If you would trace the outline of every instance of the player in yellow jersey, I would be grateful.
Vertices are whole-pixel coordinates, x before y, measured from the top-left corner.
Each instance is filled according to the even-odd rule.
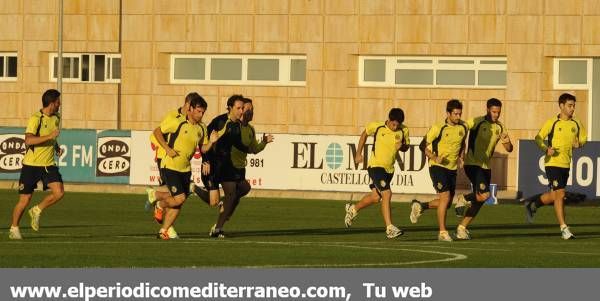
[[[170,192],[171,196],[165,199],[154,202],[155,208],[155,217],[162,226],[159,231],[158,238],[163,239],[170,239],[167,231],[172,225],[176,219],[181,207],[189,194],[191,179],[191,166],[190,161],[195,152],[198,145],[201,145],[201,152],[207,152],[218,139],[218,134],[214,132],[207,140],[206,129],[201,122],[203,115],[207,108],[207,102],[199,95],[191,99],[189,108],[186,113],[186,120],[182,121],[175,118],[168,119],[163,122],[160,127],[161,135],[167,134],[167,142],[160,145],[166,150],[166,155],[162,161],[161,164],[165,178],[165,182]],[[161,143],[160,139],[156,139]]]
[[[581,147],[587,142],[587,133],[581,122],[573,117],[576,101],[576,96],[567,93],[563,93],[558,100],[560,112],[557,116],[546,121],[535,138],[536,143],[541,150],[545,153],[545,170],[551,191],[525,199],[526,216],[529,223],[533,222],[533,217],[537,209],[545,205],[554,204],[555,213],[560,227],[562,238],[566,240],[575,238],[566,223],[564,209],[565,188],[568,180],[573,149]]]
[[[159,141],[159,138],[162,143],[166,143],[166,136],[162,135],[160,131],[160,126],[153,130],[150,136],[151,147],[155,152],[155,163],[156,161],[160,177],[159,182],[159,186],[164,186],[164,177],[161,165],[162,159],[166,156],[166,152]],[[190,100],[195,97],[200,96],[195,92],[190,92],[185,98],[184,104],[178,108],[170,111],[165,115],[161,121],[161,123],[168,119],[173,118],[183,121],[186,119],[186,112],[188,112]],[[154,202],[154,199],[162,200],[170,195],[168,192],[158,191],[152,188],[148,188],[147,191],[149,202]]]
[[[346,227],[350,227],[354,219],[360,210],[374,204],[381,202],[381,211],[386,227],[386,236],[391,239],[402,235],[403,231],[392,224],[391,207],[391,202],[392,192],[390,186],[394,171],[394,164],[398,151],[408,151],[410,142],[408,128],[403,124],[404,120],[404,112],[399,108],[394,108],[389,111],[388,120],[381,122],[372,122],[367,124],[359,139],[355,160],[357,164],[363,162],[363,151],[367,138],[372,135],[374,140],[370,158],[368,158],[368,173],[372,183],[369,185],[371,192],[365,195],[358,203],[354,204],[348,203],[345,207],[346,214],[344,221]]]
[[[498,142],[501,142],[507,152],[512,152],[513,146],[503,124],[499,121],[502,105],[501,101],[495,98],[492,98],[487,101],[487,111],[486,115],[470,119],[466,121],[469,128],[468,143],[466,154],[464,169],[466,174],[472,185],[473,192],[464,196],[462,194],[457,196],[458,202],[456,209],[458,215],[462,209],[467,211],[457,228],[456,233],[456,239],[465,240],[471,239],[470,231],[466,228],[477,214],[485,201],[490,197],[490,186],[491,176],[490,161]]]
[[[437,208],[437,217],[439,228],[438,240],[448,242],[453,241],[446,228],[446,211],[454,196],[456,185],[457,168],[462,164],[462,157],[464,153],[465,141],[466,136],[469,129],[468,125],[460,119],[462,114],[462,103],[456,99],[449,100],[446,107],[447,117],[443,123],[435,124],[427,131],[426,140],[425,154],[429,159],[429,171],[433,184],[434,188],[438,194],[438,198],[426,203],[422,203],[414,199],[411,205],[410,219],[412,223],[417,223],[418,219],[424,210],[428,209]]]
[[[59,135],[60,117],[58,113],[61,103],[59,91],[52,89],[45,91],[42,97],[43,108],[30,117],[25,132],[25,142],[27,149],[23,161],[19,182],[19,200],[13,210],[11,227],[9,233],[9,239],[23,239],[18,226],[25,209],[30,202],[34,190],[37,186],[38,181],[42,181],[44,190],[50,189],[51,193],[42,199],[39,204],[31,208],[28,212],[31,219],[31,228],[35,231],[39,231],[39,221],[42,211],[61,200],[64,194],[63,181],[55,160],[55,153],[60,156],[62,152],[57,143],[56,139]]]

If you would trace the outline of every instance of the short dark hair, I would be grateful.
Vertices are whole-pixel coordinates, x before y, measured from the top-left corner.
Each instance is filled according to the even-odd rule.
[[[576,102],[576,97],[573,95],[568,93],[564,93],[560,95],[558,101],[559,104],[564,104],[569,100],[574,100],[572,101]]]
[[[502,102],[496,98],[490,98],[487,102],[487,108],[489,109],[494,106],[498,107],[502,107]]]
[[[201,97],[197,92],[190,92],[185,98],[185,103],[190,103],[192,99],[200,96]]]
[[[240,94],[235,94],[231,96],[230,96],[227,101],[227,107],[229,108],[233,107],[234,103],[239,100],[243,102],[244,100],[244,96]]]
[[[451,113],[454,109],[458,109],[462,110],[463,107],[461,102],[457,99],[452,99],[447,102],[446,112]]]
[[[51,103],[56,101],[60,97],[61,93],[58,91],[54,89],[48,89],[50,90],[46,90],[42,96],[42,101],[43,107],[47,107]]]
[[[206,110],[208,105],[207,104],[203,97],[197,94],[195,97],[191,98],[190,103],[190,108],[195,108],[200,107],[205,109]]]
[[[389,111],[388,118],[391,121],[396,121],[402,124],[405,118],[403,110],[399,108],[393,108]]]
[[[248,103],[252,104],[252,102],[253,104],[252,99],[244,97],[243,100],[243,102],[244,104]]]

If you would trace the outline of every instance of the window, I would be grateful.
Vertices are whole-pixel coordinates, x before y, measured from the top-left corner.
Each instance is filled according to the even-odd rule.
[[[200,84],[223,85],[256,85],[279,86],[306,86],[306,56],[298,55],[197,55],[174,54],[171,57],[170,79],[173,84]]]
[[[497,89],[506,87],[506,57],[406,57],[384,56],[359,56],[359,86],[370,87],[451,87],[474,88],[492,88]]]
[[[121,62],[120,54],[102,54],[80,53],[63,53],[62,77],[64,82],[81,82],[104,83],[119,83],[121,76],[120,68]],[[50,53],[50,81],[56,81],[58,77],[58,53]]]
[[[554,75],[553,77],[555,89],[588,89],[591,84],[587,79],[591,77],[592,67],[592,60],[585,58],[560,58],[554,59]]]
[[[592,140],[596,140],[600,139],[600,123],[597,122],[597,115],[600,114],[600,98],[597,91],[600,90],[600,61],[596,58],[586,58],[580,57],[578,58],[554,58],[553,65],[553,89],[557,90],[561,93],[569,91],[577,96],[578,100],[578,107],[580,101],[587,101],[587,121],[588,139]],[[587,99],[581,99],[582,97],[572,90],[582,90],[587,91]]]
[[[17,53],[0,53],[0,81],[17,81]]]

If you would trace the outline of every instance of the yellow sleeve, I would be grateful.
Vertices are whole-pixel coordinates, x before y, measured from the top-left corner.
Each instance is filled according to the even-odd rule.
[[[250,140],[250,144],[248,147],[249,150],[254,154],[256,154],[260,152],[265,149],[266,145],[266,143],[262,141],[259,143],[256,138],[255,129],[250,125],[252,134],[253,134]]]
[[[366,125],[365,130],[368,136],[373,135],[378,127],[379,125],[379,123],[377,122],[371,122]]]
[[[553,121],[551,118],[550,120],[546,121],[538,133],[535,138],[535,141],[537,145],[542,151],[546,152],[548,148],[544,141],[547,137],[550,132],[552,127]]]
[[[575,120],[579,127],[579,134],[578,138],[580,146],[583,146],[586,142],[587,144],[587,132],[579,120]]]
[[[432,126],[428,131],[426,135],[426,138],[427,144],[430,144],[436,139],[440,132],[440,127],[437,125],[432,125]]]
[[[31,116],[28,121],[27,126],[25,133],[27,134],[28,133],[35,135],[40,123],[41,119],[39,116],[35,115],[33,116]]]
[[[466,119],[465,124],[469,130],[470,129],[473,128],[477,122],[476,118],[472,118],[467,120]]]
[[[409,145],[410,143],[410,139],[409,128],[407,127],[403,127],[402,131],[403,133],[403,144],[405,145]]]
[[[176,131],[179,124],[179,120],[175,118],[165,118],[161,123],[160,125],[160,129],[163,134],[169,133],[173,133]]]
[[[507,130],[505,125],[499,121],[498,120],[498,125],[500,126],[501,132],[499,133],[507,133]]]

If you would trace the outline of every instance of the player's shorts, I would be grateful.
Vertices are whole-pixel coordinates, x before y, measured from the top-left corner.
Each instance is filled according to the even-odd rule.
[[[165,178],[164,180],[172,196],[176,196],[182,194],[189,195],[190,191],[191,177],[191,171],[187,172],[181,172],[168,169],[164,167],[163,171]]]
[[[547,177],[549,182],[549,186],[553,191],[556,190],[563,189],[566,187],[569,176],[569,172],[570,172],[569,168],[565,168],[550,166],[546,166],[545,169]]]
[[[32,194],[35,188],[37,188],[37,183],[41,180],[43,184],[43,190],[47,190],[50,183],[58,182],[63,183],[62,177],[59,171],[57,166],[32,166],[23,164],[19,180],[19,194]]]
[[[393,173],[387,173],[385,169],[381,167],[368,167],[367,170],[372,183],[369,185],[370,189],[376,188],[378,192],[382,192],[391,189],[390,186],[393,175]]]
[[[440,166],[435,165],[430,167],[429,166],[429,171],[433,186],[437,193],[449,191],[453,194],[456,188],[456,184],[457,170],[451,170],[444,168]]]
[[[237,182],[245,180],[245,168],[237,168],[233,166],[231,160],[224,160],[218,169],[218,178],[220,182]]]
[[[475,165],[465,165],[464,168],[465,172],[473,187],[473,192],[480,194],[486,193],[490,191],[491,173],[491,169],[485,169],[479,166]]]
[[[218,162],[216,159],[215,162],[211,161],[210,163],[209,161],[210,167],[210,173],[207,175],[201,174],[201,179],[204,185],[206,190],[210,191],[211,190],[218,190],[220,181],[218,176],[220,167]]]

